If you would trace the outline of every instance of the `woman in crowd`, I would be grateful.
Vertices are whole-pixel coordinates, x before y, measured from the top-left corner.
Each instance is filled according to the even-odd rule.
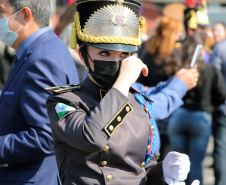
[[[211,134],[211,114],[215,106],[216,106],[224,102],[226,93],[225,91],[223,78],[221,73],[213,66],[204,63],[203,58],[205,50],[203,49],[199,58],[197,62],[198,69],[200,74],[198,84],[196,87],[189,91],[187,93],[183,99],[184,105],[173,113],[170,118],[168,127],[168,131],[171,143],[172,150],[175,151],[187,154],[189,156],[191,163],[191,170],[188,177],[188,185],[193,179],[198,179],[201,185],[203,184],[202,173],[203,167],[203,163],[210,134]],[[183,66],[188,66],[191,61],[197,44],[201,44],[204,45],[204,39],[202,34],[194,34],[187,37],[183,43],[182,48],[183,53],[182,56]]]
[[[143,43],[138,53],[138,57],[146,64],[151,73],[149,73],[147,77],[141,75],[137,81],[143,84],[143,85],[151,87],[154,86],[161,81],[165,81],[172,77],[179,68],[180,64],[181,64],[179,54],[179,50],[177,47],[177,41],[179,41],[181,37],[183,29],[183,24],[181,21],[168,17],[165,16],[161,17],[157,26],[154,30],[152,35],[147,41]]]
[[[132,184],[142,185],[149,184],[153,185],[170,184],[181,184],[186,177],[189,170],[189,161],[187,155],[182,154],[175,152],[170,152],[162,162],[157,163],[154,158],[155,129],[156,127],[151,105],[151,100],[142,95],[131,87],[141,73],[147,77],[148,70],[145,64],[141,60],[131,56],[132,52],[136,51],[138,46],[141,42],[140,33],[140,29],[143,24],[143,18],[139,17],[140,3],[132,0],[119,1],[89,1],[81,0],[77,2],[77,11],[75,15],[75,21],[72,26],[72,41],[71,45],[74,49],[76,45],[76,39],[80,47],[78,51],[81,58],[85,63],[89,72],[88,76],[81,85],[71,85],[49,88],[54,94],[48,98],[47,103],[48,114],[51,121],[52,135],[54,139],[54,147],[59,170],[60,178],[63,185],[88,184],[92,185],[115,184],[131,185]]]

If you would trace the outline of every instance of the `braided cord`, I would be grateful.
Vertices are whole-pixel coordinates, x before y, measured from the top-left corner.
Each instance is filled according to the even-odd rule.
[[[149,146],[150,144],[150,149],[146,151],[145,158],[145,163],[146,165],[152,156],[153,156],[155,148],[156,131],[156,124],[154,118],[154,116],[151,104],[150,102],[146,101],[142,95],[138,93],[135,93],[133,94],[137,101],[141,104],[143,108],[146,108],[148,117],[149,117],[151,124],[151,126],[154,126],[154,130],[152,131],[150,131],[148,143]]]
[[[145,21],[143,17],[140,17],[139,22],[140,22],[139,33],[139,38],[131,38],[119,37],[97,36],[93,36],[84,34],[81,29],[80,21],[80,17],[79,12],[76,12],[74,18],[74,23],[76,23],[72,25],[72,29],[76,29],[76,33],[79,39],[85,42],[96,43],[112,43],[127,44],[137,46],[141,44],[140,30],[143,25]],[[70,39],[74,39],[76,38],[72,38]]]

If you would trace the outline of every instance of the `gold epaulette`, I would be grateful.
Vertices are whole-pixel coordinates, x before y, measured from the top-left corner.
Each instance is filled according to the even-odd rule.
[[[80,87],[82,87],[78,84],[69,84],[67,85],[62,86],[50,87],[44,89],[48,91],[49,91],[55,94],[59,94],[67,92],[70,92],[76,90],[80,90]]]

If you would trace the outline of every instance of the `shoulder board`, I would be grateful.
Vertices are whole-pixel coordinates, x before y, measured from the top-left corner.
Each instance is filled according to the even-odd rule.
[[[142,95],[146,100],[152,103],[154,103],[154,102],[144,95],[135,89],[133,88],[131,86],[129,91],[132,93],[138,93]]]
[[[50,87],[44,89],[48,91],[49,91],[55,94],[59,94],[67,92],[70,92],[76,90],[80,90],[81,85],[77,84],[70,84],[62,86]]]

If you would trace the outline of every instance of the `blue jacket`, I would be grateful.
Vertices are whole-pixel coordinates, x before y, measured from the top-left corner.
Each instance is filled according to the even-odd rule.
[[[59,184],[58,173],[53,147],[53,141],[51,135],[50,123],[48,117],[46,107],[46,99],[50,94],[43,88],[75,83],[79,83],[77,71],[75,65],[67,48],[51,29],[37,38],[26,50],[15,66],[4,88],[0,97],[0,110],[1,114],[0,119],[0,184],[5,185],[26,185],[30,184],[35,185],[55,185]]]
[[[183,105],[183,99],[182,101],[183,96],[187,93],[187,88],[185,84],[182,80],[174,78],[170,78],[168,81],[159,83],[154,87],[145,88],[145,86],[137,82],[136,82],[131,86],[153,101],[152,106],[154,114],[155,120],[161,120],[166,118],[174,111],[182,105]]]

